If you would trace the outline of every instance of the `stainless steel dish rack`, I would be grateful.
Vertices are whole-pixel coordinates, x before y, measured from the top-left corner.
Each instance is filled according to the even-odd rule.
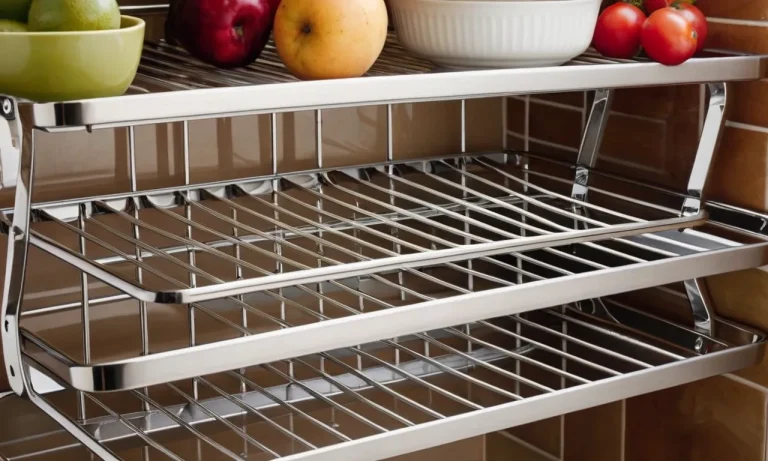
[[[248,70],[214,71],[164,43],[147,43],[139,74],[130,93],[123,97],[49,104],[3,98],[0,143],[4,187],[16,184],[16,203],[2,215],[9,246],[2,309],[4,362],[13,391],[31,400],[101,459],[132,459],[138,451],[172,459],[185,459],[185,440],[194,440],[198,459],[383,459],[747,367],[761,360],[763,333],[716,317],[700,277],[768,265],[768,243],[761,233],[766,217],[722,204],[703,204],[702,193],[719,137],[726,101],[725,82],[764,78],[765,57],[714,55],[671,68],[644,61],[613,61],[589,53],[559,68],[441,72],[407,53],[392,38],[369,76],[351,80],[295,82],[280,65],[272,48]],[[687,194],[678,194],[593,171],[614,88],[703,82],[709,90],[708,108]],[[466,152],[466,98],[596,89],[577,163],[571,166],[524,152]],[[36,133],[128,127],[131,192],[48,203],[32,201]],[[272,114],[272,175],[193,185],[190,178],[189,121],[196,119],[261,114]],[[398,160],[393,144],[392,103],[462,99],[462,151],[416,161]],[[343,169],[325,167],[322,150],[323,108],[387,104],[388,157],[383,162]],[[183,125],[185,182],[177,188],[139,190],[136,175],[135,126],[178,121]],[[29,246],[68,263],[81,272],[82,299],[30,312],[22,311]],[[276,112],[310,109],[316,113],[316,169],[279,175]],[[101,353],[92,346],[90,324],[94,310],[130,302],[138,312],[138,335],[119,353]],[[82,317],[82,359],[22,324],[25,317],[78,309]],[[693,323],[681,326],[609,297],[650,287],[691,304]],[[182,340],[163,351],[150,350],[151,307],[161,305],[187,313]],[[81,449],[52,436],[35,448],[40,452]],[[0,444],[0,456],[13,458],[14,444]]]

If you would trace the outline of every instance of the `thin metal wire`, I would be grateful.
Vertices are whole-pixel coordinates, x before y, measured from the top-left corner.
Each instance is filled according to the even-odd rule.
[[[471,329],[472,337],[457,328],[445,329],[447,333],[460,339],[469,340],[476,346],[471,353],[463,352],[429,335],[429,342],[445,351],[446,355],[438,357],[429,357],[402,344],[384,341],[387,346],[397,348],[424,365],[418,368],[410,367],[423,375],[417,376],[403,368],[403,363],[396,365],[357,347],[344,349],[367,359],[374,365],[389,369],[413,385],[421,386],[465,405],[469,411],[485,408],[455,394],[438,381],[424,380],[436,373],[457,378],[465,383],[484,388],[512,400],[522,400],[522,397],[486,380],[475,377],[470,374],[473,367],[480,366],[497,376],[515,377],[506,368],[484,361],[473,354],[500,349],[507,353],[494,356],[513,358],[514,351],[489,342],[477,335],[490,331],[513,333],[516,329],[510,329],[477,323]],[[336,401],[335,396],[347,396],[362,403],[379,415],[389,417],[406,427],[417,424],[397,410],[383,407],[361,393],[366,389],[374,389],[401,401],[435,419],[445,419],[444,415],[408,398],[394,388],[401,380],[386,382],[374,380],[367,370],[360,371],[346,363],[333,353],[321,353],[320,357],[341,367],[344,371],[366,385],[362,387],[337,375],[322,370],[300,358],[291,360],[306,368],[330,385],[329,394],[321,393],[307,381],[301,381],[269,364],[262,366],[291,385],[307,393],[301,398],[323,403],[329,408],[341,412],[380,432],[388,431],[367,417]],[[252,446],[277,458],[279,453],[265,445],[264,441],[233,423],[231,410],[224,416],[180,389],[175,384],[167,385],[188,404],[206,417],[198,422],[188,419],[194,412],[185,412],[184,418],[177,411],[163,407],[140,391],[129,391],[138,398],[149,405],[152,411],[165,416],[176,427],[182,427],[196,439],[211,446],[229,458],[238,459],[243,458],[232,450],[230,445],[214,441],[203,428],[196,425],[209,420],[218,421]],[[342,443],[353,440],[331,425],[316,418],[300,408],[290,397],[286,399],[238,372],[227,373],[245,382],[249,389],[334,436]],[[221,398],[237,406],[246,414],[251,415],[311,450],[318,448],[246,401],[246,395],[229,394],[205,378],[194,379],[212,390]],[[543,322],[543,317],[535,321],[514,316],[511,320],[530,326],[554,339],[565,339],[603,356],[621,359],[640,370],[651,366],[615,351],[608,351],[579,337],[574,337],[570,330],[556,331]],[[568,308],[565,315],[553,310],[546,311],[565,322],[595,327],[598,334],[611,336],[636,350],[643,342],[620,333],[617,329],[588,322],[590,316]],[[118,423],[125,426],[146,444],[166,454],[171,452],[146,432],[163,429],[139,426],[98,401],[98,405]],[[544,348],[529,336],[523,335],[523,341],[534,345],[531,351],[548,352],[560,357],[568,363],[583,363],[574,351]],[[643,349],[660,353],[659,357],[669,362],[683,360],[681,356],[648,344]],[[523,383],[545,393],[558,392],[537,381]],[[448,365],[439,357],[454,357],[462,359],[465,364],[458,368]],[[564,369],[560,371],[562,377],[576,372]],[[591,382],[579,376],[578,384]],[[524,356],[535,363],[543,359]],[[90,400],[99,400],[89,394],[85,394]],[[170,455],[172,459],[178,459],[177,455]],[[606,372],[606,377],[615,376]]]
[[[269,454],[276,458],[280,458],[279,454],[268,447],[251,436],[244,430],[231,422],[229,420],[218,415],[199,402],[198,398],[190,396],[172,383],[166,385],[179,395],[186,401],[193,406],[226,426],[240,436],[248,443]],[[197,382],[197,380],[193,380],[193,382]]]
[[[538,235],[548,235],[554,232],[508,216],[501,211],[512,211],[557,231],[568,230],[557,223],[507,201],[509,197],[560,216],[573,216],[541,199],[524,195],[469,172],[465,166],[457,167],[447,162],[432,162],[421,174],[425,178],[457,189],[462,198],[457,198],[415,181],[415,177],[396,174],[393,166],[364,179],[336,173],[324,173],[317,188],[305,187],[297,183],[290,183],[289,188],[314,196],[314,203],[301,200],[280,189],[280,181],[275,179],[271,202],[250,194],[245,195],[272,208],[272,216],[266,216],[223,195],[214,194],[213,199],[227,203],[240,214],[244,213],[275,225],[272,231],[261,231],[210,208],[207,200],[199,201],[187,186],[178,192],[183,201],[184,213],[180,214],[160,207],[155,209],[176,220],[183,221],[188,231],[183,238],[140,219],[135,198],[128,201],[133,215],[99,200],[93,203],[101,210],[105,209],[129,222],[134,231],[133,240],[138,240],[140,230],[158,234],[180,244],[179,248],[188,253],[188,259],[194,266],[194,253],[204,252],[235,265],[234,280],[244,279],[243,268],[267,276],[275,272],[246,262],[241,254],[244,247],[275,261],[277,273],[283,272],[288,261],[281,253],[285,245],[316,258],[320,268],[340,263],[326,255],[330,248],[359,261],[398,256],[404,247],[424,253],[436,244],[448,248],[457,248],[459,243],[439,237],[433,232],[438,230],[467,242],[490,243],[497,239],[521,239],[523,231],[531,231]],[[202,242],[190,237],[193,229],[210,235],[210,227],[190,218],[194,207],[237,230],[237,235],[212,232],[221,239],[212,243]],[[479,278],[497,284],[503,282],[489,272],[477,271],[468,260],[462,264],[447,262],[447,267],[466,274],[468,284],[472,285]],[[604,269],[609,267],[584,256],[545,247],[543,251],[592,269]],[[288,225],[285,216],[296,218],[298,214],[281,209],[278,199],[291,201],[313,212],[315,217],[301,216],[302,228]],[[645,262],[645,259],[591,242],[581,244],[630,262]],[[430,172],[430,165],[442,165],[461,173],[457,183]],[[517,278],[525,275],[521,266],[507,263],[498,258],[484,258],[480,260],[513,272]],[[416,187],[438,201],[433,203],[394,188],[396,183],[409,187]],[[519,229],[519,233],[509,232],[474,218],[475,214],[495,219]],[[363,232],[383,238],[393,249],[373,245],[359,237]],[[349,219],[330,212],[322,204],[327,202],[351,211],[354,218]],[[492,195],[468,188],[469,179],[494,188],[500,195]],[[676,253],[633,242],[631,246],[665,257],[672,256]],[[316,251],[293,243],[288,234],[310,239],[315,243]],[[158,256],[157,252],[138,246],[132,260]],[[318,152],[322,154],[322,114],[316,114],[316,121],[319,133],[316,140]],[[338,245],[326,237],[326,233],[351,241],[352,246]],[[407,232],[428,242],[428,247],[414,243],[399,232]],[[272,249],[255,246],[250,236],[273,243]],[[643,224],[644,220],[613,212],[613,217]],[[331,177],[341,177],[362,188],[352,189]],[[378,175],[389,181],[391,187],[382,187],[373,181]],[[375,198],[363,190],[370,189],[387,197],[386,202]],[[469,229],[478,229],[499,237],[491,238],[473,234]],[[683,250],[698,251],[703,249],[685,244],[675,244]],[[388,234],[373,228],[379,223],[391,227]],[[233,255],[219,250],[222,246],[237,247]],[[610,225],[587,217],[590,223],[602,228]],[[197,286],[194,273],[189,273],[189,286]],[[538,187],[547,196],[558,199],[559,195]],[[498,173],[505,181],[515,176],[502,171]],[[393,218],[379,212],[367,211],[372,207],[385,210]],[[311,273],[311,268],[305,264],[292,266]],[[364,255],[364,249],[375,249],[378,254]],[[430,226],[431,234],[418,229],[421,225]],[[491,165],[482,159],[471,159],[476,164]],[[530,260],[531,264],[544,268],[546,263]],[[188,164],[185,170],[185,184],[190,181]],[[273,164],[277,164],[277,148],[273,147]],[[112,257],[112,262],[127,261],[124,257]],[[276,144],[277,130],[275,126],[271,134]],[[340,199],[337,191],[354,199]],[[337,226],[345,226],[354,232],[344,232]],[[169,256],[174,248],[161,248]],[[403,203],[409,203],[416,207],[402,208]],[[142,281],[141,272],[137,267],[137,279]],[[141,203],[154,203],[151,197]],[[319,154],[318,167],[324,164]],[[324,290],[322,283],[314,291]],[[360,309],[365,307],[360,297]],[[402,201],[399,207],[394,200]],[[80,255],[90,263],[95,262]]]
[[[175,414],[169,411],[163,406],[140,391],[131,391],[131,393],[143,402],[171,419],[180,426],[184,428],[195,436],[197,440],[203,441],[227,457],[236,461],[245,461],[241,457],[208,436]]]
[[[87,365],[91,363],[91,345],[90,322],[90,310],[88,276],[85,272],[81,272],[81,318],[83,338],[83,362]],[[77,392],[78,406],[78,418],[82,420],[87,418],[85,395],[81,392]],[[86,221],[86,209],[84,204],[78,205],[78,226],[80,230],[85,231]],[[86,254],[86,239],[82,236],[79,237],[79,251],[84,257]]]
[[[195,379],[216,392],[219,395],[242,409],[249,414],[254,415],[261,419],[261,420],[291,439],[299,442],[307,448],[311,450],[317,449],[317,447],[263,414],[261,411],[253,407],[237,396],[231,395],[206,379],[201,377]]]

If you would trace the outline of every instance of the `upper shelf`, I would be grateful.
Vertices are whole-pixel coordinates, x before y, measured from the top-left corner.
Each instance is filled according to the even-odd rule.
[[[364,78],[301,82],[289,75],[270,44],[260,59],[248,68],[236,70],[222,70],[200,63],[181,50],[162,43],[146,43],[138,75],[126,96],[55,103],[33,103],[35,127],[50,130],[78,127],[100,128],[223,116],[350,106],[496,96],[510,94],[575,91],[599,88],[615,88],[761,79],[765,74],[763,64],[764,56],[740,55],[720,55],[694,59],[673,68],[641,60],[611,60],[589,52],[560,67],[491,70],[451,71],[435,68],[431,63],[412,56],[391,36],[376,64]]]

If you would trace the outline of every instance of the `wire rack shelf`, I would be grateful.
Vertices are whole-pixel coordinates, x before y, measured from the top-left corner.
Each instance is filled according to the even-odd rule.
[[[550,417],[752,365],[760,361],[762,334],[726,321],[718,324],[719,337],[710,337],[608,299],[595,310],[571,306],[476,322],[468,326],[453,327],[242,369],[167,383],[150,388],[109,394],[86,394],[86,411],[78,416],[73,390],[64,383],[61,391],[37,396],[69,422],[78,438],[104,459],[128,459],[140,449],[151,459],[188,459],[198,452],[206,459],[287,459],[292,460],[383,459]],[[83,449],[78,444],[58,445],[59,439],[40,437],[39,450],[64,454]],[[0,444],[0,453],[13,453],[14,443]],[[45,371],[42,364],[29,355],[26,362]]]
[[[229,333],[201,343],[190,319],[190,346],[148,354],[147,318],[142,318],[142,354],[82,361],[56,351],[41,359],[73,388],[90,392],[131,389],[393,337],[690,279],[768,264],[767,243],[719,238],[704,213],[683,218],[673,209],[596,189],[589,204],[557,192],[571,183],[555,176],[477,156],[287,177],[234,184],[228,187],[177,190],[167,193],[81,201],[56,208],[36,208],[30,243],[144,303],[172,303],[196,316],[206,316],[228,327]],[[22,327],[24,341],[46,350],[54,349]],[[83,303],[98,305],[100,299],[88,295]],[[104,302],[116,301],[112,294]]]

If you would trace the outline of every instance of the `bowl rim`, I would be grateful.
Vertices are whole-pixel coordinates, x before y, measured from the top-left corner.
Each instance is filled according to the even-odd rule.
[[[0,36],[46,36],[46,37],[82,35],[103,35],[119,33],[126,33],[145,28],[145,21],[138,17],[126,15],[121,15],[121,27],[117,29],[101,30],[75,31],[26,31],[0,32]],[[128,25],[123,27],[124,23]]]

